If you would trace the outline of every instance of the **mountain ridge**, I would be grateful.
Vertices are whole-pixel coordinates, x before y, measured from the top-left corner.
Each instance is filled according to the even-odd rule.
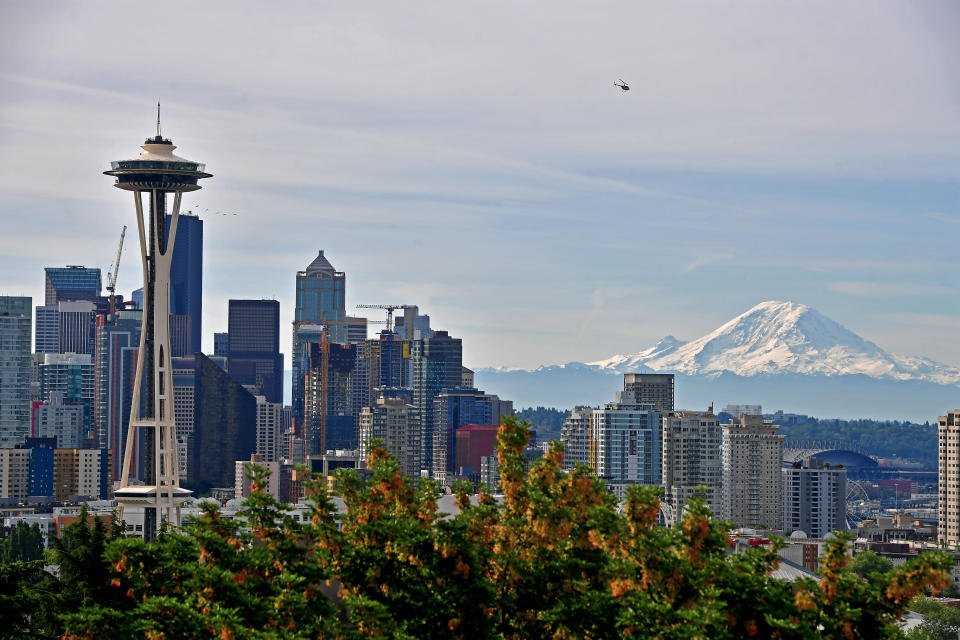
[[[960,369],[927,358],[892,354],[806,305],[785,301],[764,301],[698,339],[686,342],[669,335],[647,349],[630,354],[618,354],[604,360],[539,366],[535,369],[505,368],[479,368],[476,372],[479,387],[513,400],[517,406],[546,406],[569,407],[578,404],[598,404],[611,400],[624,372],[667,372],[677,374],[677,405],[690,408],[716,401],[761,403],[784,410],[842,417],[933,419],[960,403]]]

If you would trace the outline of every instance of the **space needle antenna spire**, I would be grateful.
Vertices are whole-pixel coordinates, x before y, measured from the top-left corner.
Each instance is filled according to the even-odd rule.
[[[160,103],[158,99],[157,108],[157,136],[158,138],[162,137],[161,131],[160,108]]]

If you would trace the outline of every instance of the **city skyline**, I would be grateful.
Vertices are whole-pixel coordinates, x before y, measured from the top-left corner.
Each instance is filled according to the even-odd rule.
[[[157,94],[164,103],[164,131],[218,169],[218,183],[184,205],[199,204],[205,224],[203,351],[213,353],[213,332],[226,330],[228,298],[280,300],[280,348],[289,363],[295,275],[321,248],[350,279],[346,312],[356,316],[356,303],[410,302],[463,341],[466,366],[524,366],[599,359],[647,347],[666,334],[692,339],[764,299],[789,299],[809,304],[892,351],[960,365],[960,310],[949,256],[960,220],[952,178],[958,165],[957,103],[949,76],[958,52],[948,44],[949,31],[959,25],[957,9],[946,3],[822,5],[788,15],[758,3],[713,10],[702,6],[624,7],[619,17],[557,5],[549,16],[518,7],[479,10],[466,27],[454,9],[384,8],[376,14],[292,6],[281,30],[258,8],[234,13],[215,3],[198,9],[194,22],[169,33],[169,46],[145,53],[153,71],[148,85],[118,51],[138,46],[137,18],[93,4],[61,10],[45,6],[7,9],[0,77],[6,98],[0,123],[3,160],[0,212],[8,231],[0,239],[0,290],[43,301],[43,267],[82,264],[107,269],[129,210],[98,177],[102,159],[123,156],[129,143],[150,133]],[[137,260],[127,245],[117,289],[126,296],[140,285]],[[60,162],[53,183],[39,169],[54,153]],[[620,76],[632,85],[629,94],[610,86]],[[692,14],[717,11],[712,21],[691,21]]]

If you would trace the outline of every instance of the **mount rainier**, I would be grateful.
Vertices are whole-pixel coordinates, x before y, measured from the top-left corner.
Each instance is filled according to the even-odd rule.
[[[767,300],[702,337],[686,343],[668,335],[652,347],[630,355],[617,355],[600,361],[539,367],[532,370],[495,368],[477,370],[477,386],[515,401],[516,407],[544,405],[566,408],[576,405],[596,405],[611,401],[626,372],[671,372],[677,374],[677,408],[702,408],[714,401],[719,409],[728,403],[762,403],[766,412],[777,409],[826,417],[861,417],[920,420],[933,420],[947,410],[960,406],[960,369],[920,357],[899,356],[886,351],[804,304]]]

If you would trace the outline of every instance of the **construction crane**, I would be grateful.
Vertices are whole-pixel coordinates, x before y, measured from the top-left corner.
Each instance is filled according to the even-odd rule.
[[[128,226],[124,225],[121,232],[120,240],[118,245],[115,259],[107,275],[107,284],[106,288],[109,294],[109,315],[112,321],[115,311],[115,292],[119,266],[122,254],[124,240],[127,227]]]
[[[358,304],[355,308],[362,309],[379,309],[386,310],[386,325],[388,330],[393,330],[393,314],[395,309],[404,309],[415,308],[417,305],[399,304]]]
[[[382,309],[386,311],[386,318],[385,322],[387,335],[386,346],[387,353],[386,358],[386,375],[380,377],[386,377],[387,382],[392,380],[392,363],[393,353],[392,346],[394,331],[393,313],[397,309],[406,309],[417,308],[416,305],[402,304],[358,304],[355,308],[362,309]],[[380,321],[368,321],[368,323],[380,324]],[[383,362],[383,353],[381,349],[381,367]]]

